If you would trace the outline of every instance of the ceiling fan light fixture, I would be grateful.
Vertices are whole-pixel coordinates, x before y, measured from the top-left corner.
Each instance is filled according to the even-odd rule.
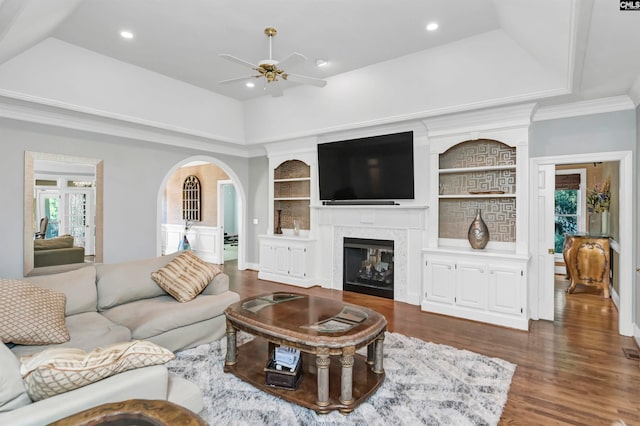
[[[120,31],[120,36],[125,39],[133,39],[134,36],[132,32],[127,30],[124,30]]]
[[[438,29],[439,28],[439,24],[435,22],[431,22],[426,26],[426,30],[429,31],[434,31]]]

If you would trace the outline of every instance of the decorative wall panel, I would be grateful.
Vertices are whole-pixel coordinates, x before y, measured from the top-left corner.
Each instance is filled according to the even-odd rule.
[[[274,198],[299,197],[309,197],[310,191],[310,180],[304,181],[294,181],[274,182]]]
[[[450,173],[440,175],[441,195],[454,195],[469,194],[474,192],[486,192],[490,191],[499,192],[507,194],[514,194],[516,187],[515,170],[497,170],[495,171],[480,172]]]
[[[274,179],[287,179],[302,178],[306,178],[310,176],[310,166],[302,161],[298,160],[290,160],[280,164],[274,171]]]
[[[440,222],[439,233],[439,238],[466,239],[469,225],[473,221],[477,209],[481,209],[482,217],[489,230],[490,241],[511,242],[516,242],[516,203],[514,198],[483,198],[481,199],[441,199],[439,205],[439,218]]]
[[[294,229],[293,220],[300,220],[300,229],[305,230],[310,230],[309,204],[309,200],[289,200],[285,202],[281,202],[275,201],[274,230],[277,225],[277,210],[281,208],[281,227],[285,229]]]
[[[464,142],[456,145],[440,155],[439,164],[439,169],[444,169],[470,167],[490,167],[516,164],[516,149],[495,140],[482,139]]]

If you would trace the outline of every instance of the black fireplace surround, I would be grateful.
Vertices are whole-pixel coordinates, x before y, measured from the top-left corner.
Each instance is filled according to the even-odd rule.
[[[390,299],[394,299],[394,241],[386,240],[351,238],[345,237],[343,243],[343,290],[373,295]]]

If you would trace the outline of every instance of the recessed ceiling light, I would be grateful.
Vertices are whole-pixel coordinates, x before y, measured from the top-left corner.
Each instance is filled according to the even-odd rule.
[[[134,36],[132,32],[125,30],[124,30],[120,32],[121,37],[125,38],[126,39],[132,39]]]
[[[426,30],[431,31],[435,31],[440,26],[435,22],[431,22],[433,23],[429,23],[426,27]]]
[[[328,65],[328,61],[324,59],[318,58],[320,59],[316,59],[315,63],[317,67],[323,67],[327,65]]]
[[[246,85],[246,87],[251,88],[252,88],[256,85],[252,82],[247,82]]]

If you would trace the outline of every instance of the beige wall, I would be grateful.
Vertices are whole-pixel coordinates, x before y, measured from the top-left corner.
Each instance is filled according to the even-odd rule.
[[[211,164],[207,164],[197,166],[183,167],[179,169],[169,178],[165,192],[166,224],[184,224],[181,213],[182,203],[182,186],[184,181],[187,176],[192,175],[196,176],[200,181],[201,187],[201,221],[194,224],[209,226],[217,226],[217,184],[218,180],[228,180],[229,176],[220,168]]]

